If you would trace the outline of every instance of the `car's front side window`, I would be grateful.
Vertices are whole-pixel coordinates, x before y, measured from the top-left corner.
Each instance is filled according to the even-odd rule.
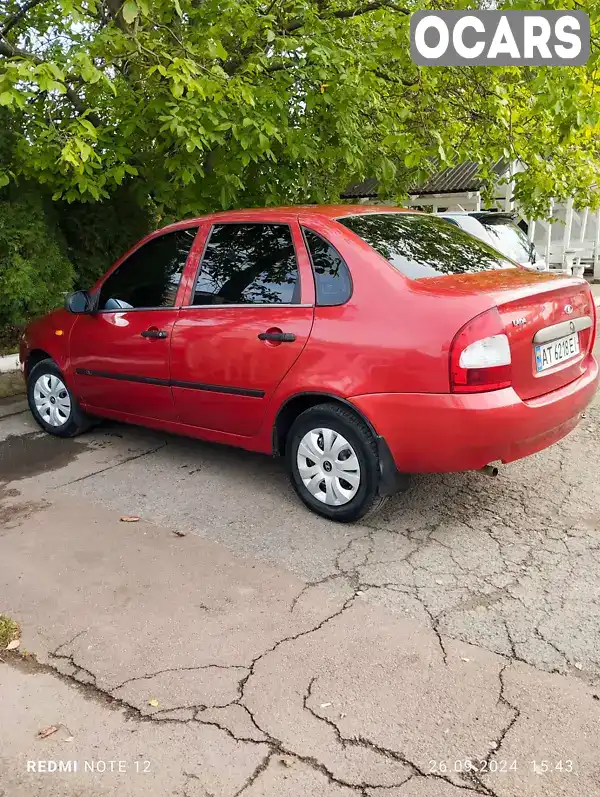
[[[240,223],[214,224],[208,239],[194,290],[192,305],[249,304],[294,304],[299,302],[300,294],[299,272],[290,227],[284,224]]]
[[[112,272],[101,287],[98,303],[98,311],[104,311],[149,308],[164,308],[173,307],[185,265],[197,231],[195,227],[173,231],[152,239],[138,249]]]

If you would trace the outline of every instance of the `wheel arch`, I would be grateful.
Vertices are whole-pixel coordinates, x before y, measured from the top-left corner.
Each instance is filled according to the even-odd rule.
[[[333,403],[350,410],[358,418],[367,425],[374,437],[378,440],[378,434],[372,424],[352,403],[338,395],[315,391],[308,391],[291,395],[281,406],[275,419],[272,434],[273,455],[283,457],[288,433],[296,418],[304,411],[314,406],[325,403]]]
[[[359,409],[346,399],[334,394],[307,391],[290,396],[281,406],[275,420],[273,431],[273,455],[278,456],[285,455],[285,445],[288,433],[294,421],[300,413],[313,406],[325,403],[334,403],[349,410],[369,428],[376,442],[378,450],[379,467],[381,479],[379,491],[381,495],[389,495],[408,489],[410,481],[408,476],[398,471],[390,449],[384,437],[379,435],[371,422]]]
[[[35,348],[30,351],[24,364],[25,376],[28,377],[32,369],[40,362],[46,359],[53,359],[51,355],[46,351],[40,348]]]

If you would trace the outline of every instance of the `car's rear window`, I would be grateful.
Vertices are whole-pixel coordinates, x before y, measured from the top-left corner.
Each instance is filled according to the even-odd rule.
[[[409,213],[374,213],[337,218],[339,222],[359,236],[403,274],[413,279],[451,274],[460,274],[511,268],[517,268],[516,264],[482,241],[470,235],[455,225],[440,217],[423,214]]]

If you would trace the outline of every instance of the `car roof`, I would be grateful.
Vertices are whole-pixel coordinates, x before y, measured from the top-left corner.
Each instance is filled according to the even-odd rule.
[[[516,221],[516,215],[514,212],[506,211],[440,211],[435,215],[457,217],[462,217],[469,216],[477,219],[481,221],[493,218],[509,221]]]
[[[229,221],[267,221],[271,218],[281,221],[290,221],[301,216],[303,219],[320,218],[337,219],[350,216],[378,213],[420,213],[411,209],[381,205],[339,204],[341,205],[307,205],[271,207],[221,211],[181,220],[165,227],[161,231],[189,226],[202,222]]]
[[[508,211],[477,211],[472,214],[473,215],[480,220],[492,219],[496,219],[504,221],[515,222],[517,221],[517,217],[516,213]]]

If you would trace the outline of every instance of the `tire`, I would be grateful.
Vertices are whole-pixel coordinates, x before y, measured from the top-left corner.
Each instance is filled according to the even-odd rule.
[[[339,522],[353,522],[380,509],[386,499],[379,495],[380,472],[377,443],[368,426],[350,410],[335,404],[320,404],[308,409],[296,418],[286,438],[286,458],[291,483],[301,500],[313,511],[331,520]],[[310,453],[315,453],[315,459],[311,459]]]
[[[92,425],[92,421],[80,408],[61,371],[52,359],[45,359],[34,366],[29,374],[27,382],[27,395],[29,407],[34,418],[40,427],[45,431],[53,435],[61,437],[73,437],[86,431]],[[48,399],[47,403],[44,398]]]

